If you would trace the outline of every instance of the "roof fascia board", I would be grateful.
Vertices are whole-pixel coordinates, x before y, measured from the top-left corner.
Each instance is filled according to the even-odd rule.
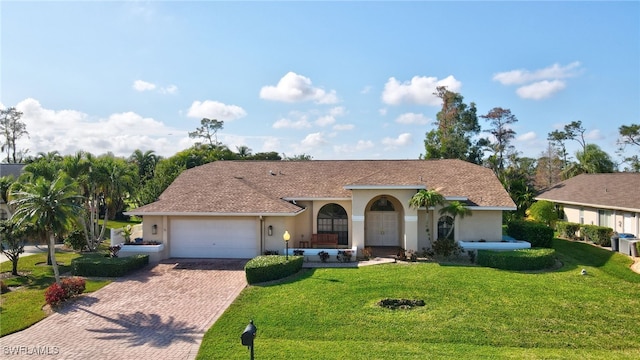
[[[475,211],[513,211],[517,210],[517,207],[509,207],[489,206],[467,206],[470,210]]]
[[[445,200],[452,201],[467,201],[468,199],[468,197],[464,196],[445,196]]]
[[[349,201],[353,199],[351,197],[337,198],[316,198],[296,197],[285,197],[287,198],[282,198],[283,200],[288,201]]]
[[[574,205],[579,206],[601,209],[619,210],[631,212],[640,212],[640,208],[629,208],[616,206],[612,206],[597,204],[584,203],[578,202],[559,200],[548,199],[548,198],[537,197],[534,199],[539,200],[544,200],[560,204]]]
[[[293,217],[298,215],[306,210],[306,208],[301,209],[303,210],[293,213],[225,213],[203,212],[134,212],[124,212],[123,214],[127,215],[146,216],[221,216],[244,217],[267,216],[288,216]]]
[[[345,185],[343,189],[352,190],[372,190],[385,189],[404,190],[408,189],[411,190],[426,189],[425,185],[415,184],[417,185]]]

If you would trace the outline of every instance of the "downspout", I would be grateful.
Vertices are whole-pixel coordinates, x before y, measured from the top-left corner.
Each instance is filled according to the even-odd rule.
[[[262,254],[264,254],[264,244],[265,240],[264,235],[264,219],[262,215],[259,216],[260,222],[260,250],[259,255]]]

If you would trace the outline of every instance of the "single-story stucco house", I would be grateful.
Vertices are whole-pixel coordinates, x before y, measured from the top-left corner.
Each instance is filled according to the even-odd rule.
[[[184,171],[162,194],[157,201],[140,207],[126,213],[143,217],[143,236],[145,241],[157,241],[163,244],[161,258],[252,258],[269,250],[282,251],[285,247],[283,236],[286,230],[291,236],[290,247],[308,247],[315,234],[337,234],[337,247],[362,249],[371,246],[391,246],[418,251],[431,245],[426,229],[433,235],[444,234],[453,226],[455,240],[497,242],[502,240],[502,212],[515,210],[515,204],[492,171],[484,167],[458,160],[314,160],[310,161],[217,161]],[[471,216],[457,217],[454,223],[449,216],[439,216],[439,208],[417,209],[409,207],[409,199],[421,189],[435,189],[449,201],[457,200],[465,203],[472,212]]]
[[[609,227],[619,233],[626,233],[633,234],[636,238],[640,237],[640,173],[609,173],[605,174],[582,174],[563,181],[536,196],[536,200],[547,200],[563,207],[566,221],[582,224],[588,224]]]

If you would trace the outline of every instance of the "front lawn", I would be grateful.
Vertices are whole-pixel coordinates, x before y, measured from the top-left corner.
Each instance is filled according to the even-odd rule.
[[[277,285],[248,287],[205,335],[198,355],[198,359],[245,359],[249,357],[247,348],[241,345],[240,335],[251,318],[258,329],[255,345],[256,359],[448,359],[453,358],[476,359],[480,358],[519,359],[640,359],[640,275],[628,270],[631,261],[628,257],[582,243],[554,239],[554,246],[563,265],[558,271],[533,273],[513,272],[473,266],[448,266],[432,263],[387,264],[353,269],[321,269],[305,270],[295,277]],[[382,309],[375,304],[383,298],[423,299],[427,306],[404,310]],[[587,276],[579,274],[582,268],[587,269]]]
[[[0,337],[20,330],[30,326],[46,317],[46,313],[42,309],[45,304],[44,295],[46,288],[55,281],[52,268],[46,265],[47,252],[19,258],[18,271],[22,276],[2,279],[8,286],[13,287],[13,291],[1,295],[2,301],[0,311]],[[64,252],[56,251],[56,258],[62,275],[70,270],[71,260],[82,255],[72,252]],[[86,292],[92,292],[108,284],[109,280],[96,280],[86,279]],[[4,274],[11,272],[11,262],[0,263],[0,272]]]

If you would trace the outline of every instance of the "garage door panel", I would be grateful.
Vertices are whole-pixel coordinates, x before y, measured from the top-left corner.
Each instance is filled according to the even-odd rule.
[[[259,236],[255,220],[251,219],[172,219],[170,223],[170,246],[171,257],[204,258],[251,258],[258,255]]]

